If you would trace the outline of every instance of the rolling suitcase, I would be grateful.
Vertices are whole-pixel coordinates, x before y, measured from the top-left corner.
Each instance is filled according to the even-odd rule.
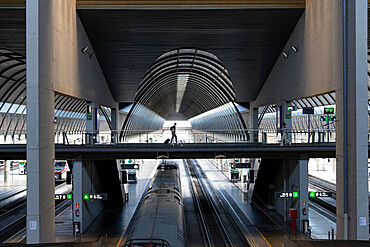
[[[168,144],[170,141],[169,137],[168,139],[165,140],[164,144]]]

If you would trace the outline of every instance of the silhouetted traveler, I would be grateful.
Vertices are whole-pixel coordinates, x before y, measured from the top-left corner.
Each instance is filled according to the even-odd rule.
[[[175,124],[171,127],[170,128],[172,134],[171,143],[173,143],[173,139],[175,139],[176,144],[177,143],[176,128],[176,123],[173,123]]]

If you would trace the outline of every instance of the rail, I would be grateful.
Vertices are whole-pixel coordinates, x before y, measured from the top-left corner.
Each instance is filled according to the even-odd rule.
[[[281,130],[270,131],[259,129],[220,129],[196,130],[189,128],[179,128],[176,132],[178,143],[256,143],[279,144],[283,141],[283,144],[314,143],[332,143],[336,141],[336,133],[335,129],[294,129],[286,131],[285,136]],[[158,131],[148,130],[137,130],[125,131],[123,136],[121,130],[74,131],[55,130],[55,143],[68,145],[103,144],[126,143],[164,143],[167,139],[171,139],[172,135],[169,129],[156,130]],[[12,131],[8,130],[0,130],[0,144],[25,144],[27,141],[27,135],[26,131],[22,131],[16,130]],[[10,131],[13,135],[4,135]]]

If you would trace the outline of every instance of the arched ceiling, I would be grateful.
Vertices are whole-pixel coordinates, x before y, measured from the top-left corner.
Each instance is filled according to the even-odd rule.
[[[160,56],[152,65],[146,73],[140,84],[135,96],[135,101],[141,104],[166,119],[173,113],[180,113],[189,119],[210,110],[232,101],[235,101],[235,92],[227,70],[218,58],[214,55],[206,51],[195,48],[183,48],[169,51]]]

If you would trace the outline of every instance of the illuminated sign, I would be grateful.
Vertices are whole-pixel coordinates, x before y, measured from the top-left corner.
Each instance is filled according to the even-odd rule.
[[[86,200],[107,200],[107,194],[105,193],[92,193],[90,194],[83,194],[83,199]]]
[[[72,200],[72,194],[55,194],[55,200]]]
[[[334,116],[329,116],[329,121],[335,121],[336,119],[336,117]],[[328,117],[327,119],[327,116],[321,116],[321,121],[327,121]]]
[[[92,120],[92,115],[87,115],[87,120]]]
[[[295,198],[299,197],[299,192],[275,192],[275,197],[278,198]]]
[[[332,197],[333,192],[322,191],[320,192],[309,192],[309,197],[313,198],[318,197]]]
[[[324,108],[324,113],[327,114],[334,114],[334,108]]]

